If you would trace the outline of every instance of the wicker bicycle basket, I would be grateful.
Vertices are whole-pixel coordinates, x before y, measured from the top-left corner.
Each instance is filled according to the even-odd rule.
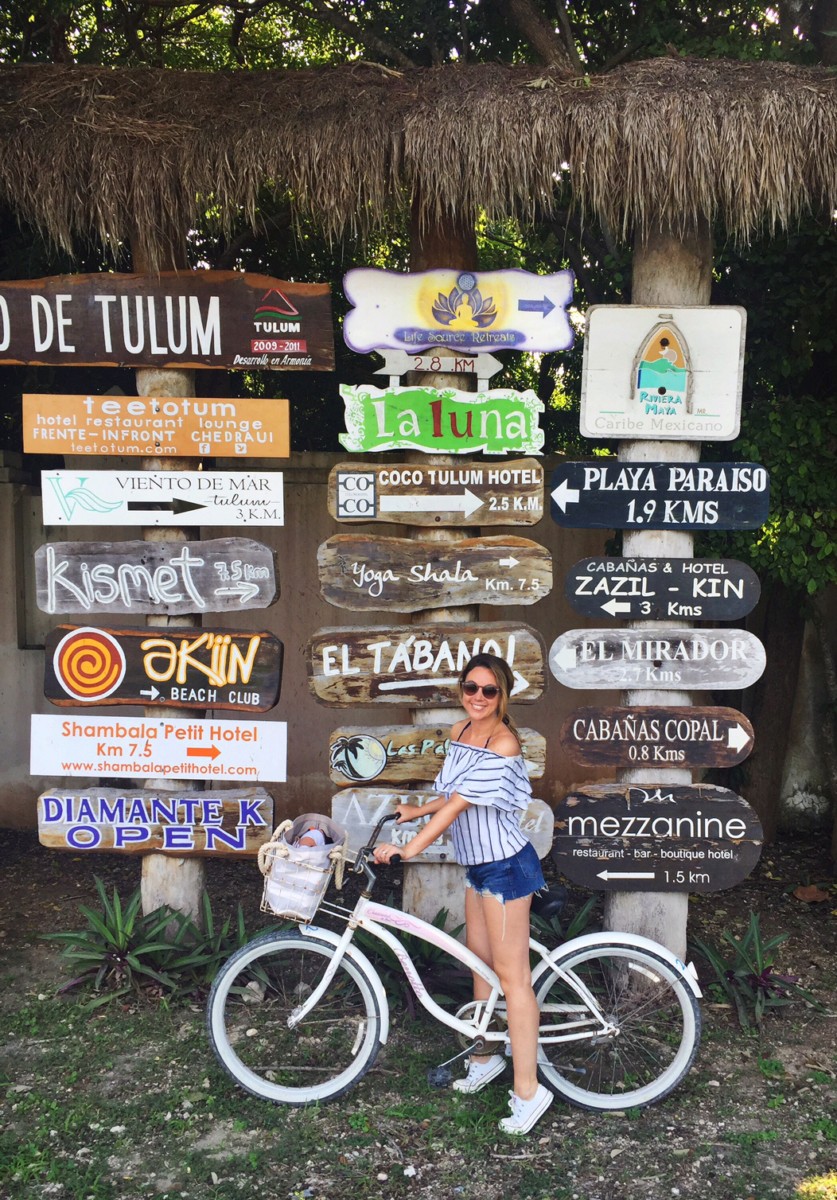
[[[299,922],[311,921],[320,904],[333,874],[338,889],[342,887],[346,854],[347,832],[343,826],[320,814],[304,814],[292,821],[288,819],[276,828],[270,841],[259,847],[258,864],[264,878],[261,911]],[[293,844],[313,827],[321,830],[326,840],[323,846],[303,846]]]

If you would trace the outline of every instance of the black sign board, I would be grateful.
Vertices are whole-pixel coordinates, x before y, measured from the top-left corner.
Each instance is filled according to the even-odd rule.
[[[567,572],[565,587],[567,597],[575,611],[588,616],[608,615],[621,620],[645,619],[650,620],[677,618],[703,620],[738,620],[753,610],[760,596],[760,583],[754,571],[744,563],[733,560],[598,557],[581,559]]]
[[[720,707],[691,707],[613,706],[609,707],[581,707],[572,711],[563,723],[560,733],[561,745],[574,760],[585,765],[623,767],[666,764],[687,767],[729,767],[741,762],[753,751],[754,735],[750,721],[735,709]]]
[[[633,463],[601,459],[594,462],[566,462],[556,468],[550,480],[550,509],[552,517],[559,525],[583,528],[712,530],[759,528],[767,518],[769,509],[769,477],[765,468],[751,462],[731,463],[655,462]]]

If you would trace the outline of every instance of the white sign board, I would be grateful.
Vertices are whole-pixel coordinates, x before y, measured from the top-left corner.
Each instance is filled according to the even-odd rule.
[[[746,316],[744,308],[732,306],[671,308],[627,305],[623,306],[594,306],[588,310],[582,374],[580,432],[590,438],[710,440],[727,442],[739,436]]]
[[[30,774],[37,776],[136,776],[222,780],[231,779],[240,783],[260,781],[283,782],[286,778],[286,723],[236,720],[125,717],[113,718],[95,715],[71,716],[63,715],[32,715],[31,724]]]
[[[284,524],[282,472],[254,473],[246,470],[225,472],[179,471],[81,471],[56,470],[41,472],[44,525],[184,526],[280,526]]]

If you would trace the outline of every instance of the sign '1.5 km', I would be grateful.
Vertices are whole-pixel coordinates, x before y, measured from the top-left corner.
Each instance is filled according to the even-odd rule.
[[[687,767],[730,767],[743,761],[752,751],[754,740],[753,728],[748,719],[735,709],[720,707],[691,707],[614,706],[601,708],[583,707],[573,710],[565,720],[559,734],[562,746],[575,761],[588,766],[609,766],[621,768],[652,764],[666,764]]]
[[[682,558],[668,559],[601,557],[583,559],[573,565],[566,574],[565,591],[570,603],[577,612],[587,616],[608,615],[617,619],[665,619],[675,617],[706,620],[732,620],[744,617],[755,607],[761,592],[757,574],[748,566],[738,561]]]
[[[558,525],[579,528],[717,530],[759,528],[767,519],[769,508],[769,477],[765,468],[753,463],[717,463],[663,462],[629,463],[613,460],[594,462],[566,462],[556,468],[550,480],[551,514]]]

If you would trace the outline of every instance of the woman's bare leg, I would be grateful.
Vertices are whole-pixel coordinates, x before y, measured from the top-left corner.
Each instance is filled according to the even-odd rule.
[[[481,897],[482,912],[489,943],[492,966],[499,977],[506,997],[508,1025],[512,1048],[515,1094],[523,1100],[529,1100],[537,1091],[537,1051],[539,1032],[539,1011],[532,987],[529,954],[529,917],[531,896],[501,903],[492,897]]]

